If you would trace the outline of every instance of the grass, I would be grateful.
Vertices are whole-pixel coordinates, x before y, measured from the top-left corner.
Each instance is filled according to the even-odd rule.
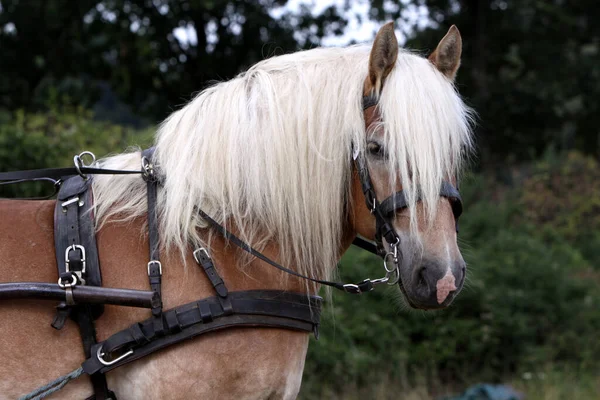
[[[439,400],[449,397],[459,396],[471,384],[461,385],[443,384],[437,379],[426,379],[422,377],[417,377],[412,385],[406,382],[392,381],[383,374],[378,381],[373,381],[371,385],[359,387],[351,382],[344,384],[341,389],[329,385],[323,385],[320,393],[317,397],[308,395],[301,390],[299,399],[347,400]],[[523,400],[596,400],[600,398],[600,373],[594,373],[587,371],[580,372],[575,368],[563,368],[549,367],[543,369],[543,372],[525,372],[520,375],[504,380],[507,385],[524,395]],[[473,385],[478,381],[474,380]]]
[[[518,378],[511,381],[511,385],[524,394],[526,400],[561,400],[565,399],[582,400],[595,400],[600,398],[600,373],[593,374],[585,371],[581,372],[574,369],[565,370],[547,369],[546,372],[525,372]]]

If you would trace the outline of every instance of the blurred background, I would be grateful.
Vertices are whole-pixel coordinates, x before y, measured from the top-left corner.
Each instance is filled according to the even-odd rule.
[[[268,57],[314,47],[340,45],[372,40],[381,23],[394,20],[402,46],[423,50],[424,55],[432,51],[451,25],[456,24],[463,35],[463,59],[456,83],[466,102],[479,112],[476,134],[478,150],[469,174],[461,185],[466,210],[461,220],[460,242],[469,266],[468,285],[450,308],[436,313],[407,310],[391,292],[379,291],[358,297],[334,295],[322,327],[320,341],[311,340],[301,399],[438,399],[458,395],[473,383],[504,383],[524,394],[526,399],[600,399],[600,102],[600,3],[596,0],[409,0],[394,1],[278,0],[241,1],[197,0],[0,0],[0,171],[70,165],[73,155],[88,149],[100,156],[134,145],[149,146],[156,124],[213,81],[227,80],[254,63]],[[380,260],[353,249],[343,259],[339,273],[348,281],[378,275]],[[44,195],[51,193],[51,187],[2,188],[2,196]]]

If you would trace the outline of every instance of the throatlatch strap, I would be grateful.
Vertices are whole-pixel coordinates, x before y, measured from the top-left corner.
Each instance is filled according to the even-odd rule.
[[[379,253],[375,244],[367,240],[357,237],[353,240],[352,244],[365,250],[373,254],[378,255],[379,255]]]

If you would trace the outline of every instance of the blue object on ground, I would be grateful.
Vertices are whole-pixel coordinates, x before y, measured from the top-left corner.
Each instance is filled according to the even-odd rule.
[[[505,385],[478,384],[469,388],[461,395],[450,397],[445,397],[439,400],[523,400],[524,398],[523,394],[517,392],[509,386]]]

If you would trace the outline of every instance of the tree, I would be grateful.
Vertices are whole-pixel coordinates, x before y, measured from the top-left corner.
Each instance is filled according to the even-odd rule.
[[[99,82],[108,81],[112,89],[137,112],[152,116],[155,121],[160,120],[174,108],[212,81],[232,78],[243,69],[269,56],[315,46],[322,35],[344,28],[344,24],[332,6],[314,18],[307,6],[294,15],[283,11],[276,19],[274,11],[286,4],[286,0],[240,1],[206,0],[86,0],[75,2],[67,0],[32,0],[28,1],[2,0],[0,18],[0,107],[37,109],[51,102],[64,101],[86,105],[93,104],[100,95]]]
[[[596,22],[600,16],[600,8],[594,0],[550,0],[546,1],[528,0],[415,0],[428,8],[433,25],[415,35],[409,44],[418,47],[432,47],[451,24],[456,24],[460,29],[464,42],[463,63],[458,79],[458,87],[480,115],[480,125],[477,131],[483,161],[489,164],[492,160],[503,162],[509,155],[522,160],[541,154],[549,145],[559,149],[579,149],[585,152],[600,155],[600,34]]]
[[[62,103],[82,105],[89,108],[110,93],[114,93],[136,113],[147,116],[156,123],[212,81],[229,79],[252,64],[270,56],[316,46],[324,36],[341,33],[347,24],[341,16],[354,5],[349,1],[340,7],[332,6],[317,15],[306,5],[294,13],[285,10],[286,0],[82,0],[75,2],[67,0],[0,0],[0,108],[35,110]],[[410,36],[409,47],[433,49],[452,23],[456,24],[464,37],[463,65],[457,80],[460,91],[480,115],[477,132],[482,164],[504,163],[508,159],[528,160],[552,146],[558,149],[576,149],[600,155],[600,32],[595,21],[600,18],[600,9],[594,0],[417,0],[398,2],[374,0],[368,17],[378,21],[396,20],[398,27]],[[415,18],[416,10],[427,15],[427,20]]]

